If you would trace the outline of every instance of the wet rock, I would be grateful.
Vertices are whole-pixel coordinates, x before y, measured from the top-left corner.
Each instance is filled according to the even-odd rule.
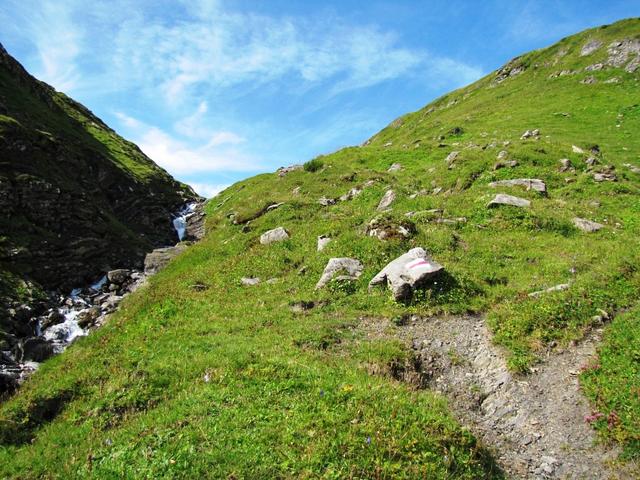
[[[604,44],[599,40],[591,40],[585,44],[582,48],[580,54],[581,56],[585,56],[590,55],[599,49]]]
[[[102,313],[100,308],[96,307],[93,307],[88,309],[80,311],[76,318],[78,324],[81,328],[85,329],[95,324],[98,319]]]
[[[392,190],[387,190],[387,191],[382,198],[378,205],[377,210],[380,211],[388,209],[395,200],[396,199],[396,195],[394,191]]]
[[[260,244],[267,245],[276,242],[284,241],[290,238],[288,232],[282,227],[278,227],[268,231],[261,235],[260,240]]]
[[[415,289],[422,287],[431,279],[444,269],[444,267],[431,258],[423,248],[417,247],[402,255],[388,264],[370,281],[369,286],[370,290],[378,286],[387,286],[391,289],[393,296],[396,301],[404,301],[411,298]]]
[[[602,224],[585,219],[577,217],[573,218],[573,224],[579,229],[583,231],[589,233],[593,233],[605,227]]]
[[[317,251],[320,252],[330,243],[332,239],[329,237],[325,235],[319,235],[317,239]]]
[[[257,285],[261,282],[260,278],[254,277],[242,277],[241,280],[241,284],[244,286],[253,286]]]
[[[205,219],[206,215],[204,209],[204,203],[198,203],[194,208],[192,213],[187,216],[185,229],[184,240],[191,241],[198,241],[204,238],[206,232],[205,225]]]
[[[131,271],[127,269],[118,269],[116,270],[112,270],[107,273],[107,278],[112,284],[121,285],[130,279]]]
[[[186,244],[181,243],[171,247],[159,248],[146,255],[144,263],[145,274],[149,275],[154,274],[166,267],[171,260],[186,250],[187,246]]]
[[[493,188],[502,187],[507,187],[520,186],[526,188],[526,190],[534,190],[545,195],[547,191],[546,185],[542,180],[538,179],[519,178],[521,179],[502,180],[489,183],[489,186]]]
[[[510,195],[504,194],[498,194],[488,203],[487,207],[492,208],[503,205],[519,207],[520,208],[526,208],[530,207],[531,202],[528,200]]]
[[[328,262],[315,288],[318,289],[322,288],[328,284],[332,279],[341,280],[355,280],[360,277],[364,268],[362,264],[359,260],[350,258],[331,258]],[[342,273],[342,276],[337,274]]]
[[[41,362],[52,356],[54,354],[54,350],[52,344],[42,337],[30,337],[19,342],[15,356],[19,362],[32,361]]]
[[[567,290],[570,286],[569,284],[561,284],[548,288],[544,290],[533,292],[528,294],[529,297],[536,298],[548,293],[550,293]]]
[[[57,309],[52,309],[46,316],[41,319],[40,324],[42,330],[46,329],[54,325],[60,324],[65,321],[64,315]]]

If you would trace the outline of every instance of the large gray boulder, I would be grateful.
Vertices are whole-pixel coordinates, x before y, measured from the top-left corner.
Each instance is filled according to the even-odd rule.
[[[513,179],[496,181],[489,183],[489,186],[493,188],[504,187],[509,187],[518,186],[526,188],[526,190],[534,190],[545,195],[547,191],[546,183],[539,179],[519,178],[517,179]]]
[[[369,291],[375,287],[387,285],[391,290],[396,301],[402,301],[410,299],[415,289],[423,286],[432,278],[445,268],[430,257],[423,248],[418,247],[412,249],[394,260],[385,266],[369,283]]]
[[[498,194],[488,203],[487,207],[491,208],[503,205],[513,206],[522,208],[526,208],[530,207],[530,201],[517,197],[505,194]]]
[[[187,245],[182,243],[174,246],[156,249],[146,255],[144,263],[145,270],[145,274],[149,275],[154,274],[166,267],[167,264],[174,258],[187,249]]]
[[[267,245],[276,242],[284,241],[290,238],[288,232],[282,227],[278,227],[268,231],[261,235],[260,240],[260,244]]]
[[[204,203],[198,203],[191,214],[187,216],[186,221],[184,240],[195,241],[201,240],[205,234],[205,218]]]
[[[350,258],[331,258],[327,264],[315,288],[318,289],[322,288],[328,284],[331,280],[335,278],[338,280],[354,280],[360,277],[364,268],[362,264],[359,260]],[[335,276],[339,273],[342,273],[342,275]]]

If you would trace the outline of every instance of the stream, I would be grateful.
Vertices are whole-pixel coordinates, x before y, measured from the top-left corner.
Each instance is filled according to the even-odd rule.
[[[18,386],[39,367],[40,363],[53,355],[61,353],[78,338],[85,336],[103,324],[107,316],[116,310],[118,305],[125,296],[134,291],[144,283],[146,276],[144,272],[133,269],[119,269],[108,272],[88,286],[73,289],[68,295],[51,294],[52,305],[44,315],[31,318],[28,322],[35,325],[36,336],[19,339],[16,345],[10,350],[0,350],[0,396],[6,390],[10,390]],[[185,238],[188,217],[192,215],[198,204],[190,203],[181,208],[173,215],[171,220],[179,242]]]

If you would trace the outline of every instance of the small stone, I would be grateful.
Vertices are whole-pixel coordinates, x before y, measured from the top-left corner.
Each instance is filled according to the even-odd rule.
[[[388,172],[395,172],[399,171],[403,169],[402,165],[398,163],[394,163],[389,167]]]
[[[325,207],[330,206],[336,204],[336,200],[331,198],[328,198],[324,196],[318,200],[318,202],[320,205]]]
[[[536,298],[541,296],[547,293],[551,293],[561,291],[567,290],[570,286],[569,284],[560,284],[555,286],[554,286],[541,291],[539,291],[533,292],[528,294],[529,297]]]
[[[460,154],[460,152],[458,151],[452,151],[445,159],[445,163],[446,161],[447,165],[452,165],[455,160],[457,159]]]
[[[539,129],[536,129],[532,130],[528,130],[523,133],[521,137],[523,140],[531,138],[539,138],[540,134],[540,130]]]
[[[244,286],[253,286],[257,285],[261,282],[260,278],[256,277],[242,277],[241,280],[241,284]]]
[[[575,153],[580,154],[584,154],[585,152],[583,149],[575,145],[572,145],[572,152]]]
[[[509,154],[506,150],[503,150],[498,153],[497,158],[498,161],[504,161],[508,158]]]
[[[502,187],[507,187],[518,186],[525,187],[527,191],[531,189],[543,194],[547,194],[546,185],[543,181],[539,179],[534,179],[522,178],[520,179],[502,180],[489,183],[489,186],[493,188]]]
[[[574,171],[572,164],[570,160],[566,158],[564,158],[559,160],[561,166],[559,167],[559,171],[562,172]]]

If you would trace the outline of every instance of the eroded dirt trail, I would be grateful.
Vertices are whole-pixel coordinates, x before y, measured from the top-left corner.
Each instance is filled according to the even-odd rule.
[[[368,336],[389,336],[391,331],[413,348],[419,380],[422,384],[447,396],[453,410],[461,421],[494,452],[495,458],[507,474],[519,478],[552,479],[613,479],[634,478],[630,472],[622,472],[615,461],[619,452],[597,444],[595,433],[584,419],[590,412],[587,401],[579,390],[578,373],[594,354],[601,332],[595,332],[577,346],[563,352],[550,355],[545,361],[538,365],[535,372],[526,376],[513,376],[508,369],[504,355],[491,341],[491,336],[481,315],[424,319],[414,317],[402,326],[390,328],[389,321],[369,319],[361,322]],[[416,371],[403,373],[407,379],[416,382]]]

